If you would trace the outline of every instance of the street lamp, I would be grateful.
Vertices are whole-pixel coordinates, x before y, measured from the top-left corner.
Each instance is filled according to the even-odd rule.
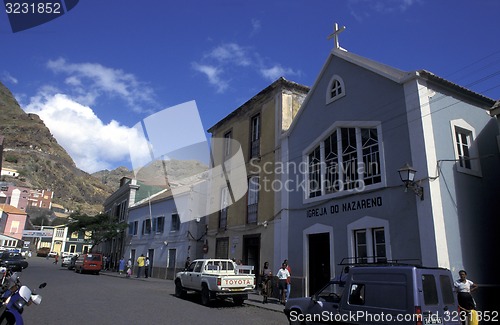
[[[403,166],[403,167],[398,170],[398,172],[402,182],[405,184],[405,192],[406,192],[408,188],[412,189],[417,196],[419,196],[422,201],[424,197],[423,187],[419,186],[415,181],[415,175],[417,171],[411,166],[407,163]]]

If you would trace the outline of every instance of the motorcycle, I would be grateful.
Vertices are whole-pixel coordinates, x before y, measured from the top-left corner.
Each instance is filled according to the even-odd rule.
[[[32,304],[39,305],[42,299],[41,295],[37,294],[28,287],[24,285],[22,285],[16,272],[12,272],[9,270],[4,270],[0,268],[0,273],[3,273],[1,284],[1,288],[2,292],[0,298],[1,303],[0,310],[0,325],[7,324],[23,325],[23,319],[21,315],[25,306],[28,306]],[[39,290],[45,287],[46,283],[39,284]]]

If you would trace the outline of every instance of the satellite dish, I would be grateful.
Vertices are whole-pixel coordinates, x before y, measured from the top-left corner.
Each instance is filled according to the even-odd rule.
[[[165,241],[163,242],[166,247],[168,245],[168,241]]]

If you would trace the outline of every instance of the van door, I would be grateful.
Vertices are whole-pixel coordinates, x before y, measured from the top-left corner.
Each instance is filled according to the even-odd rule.
[[[457,309],[457,304],[453,289],[451,275],[448,270],[430,269],[418,269],[417,276],[417,282],[420,286],[419,290],[419,300],[417,303],[421,308],[423,319],[423,324],[445,324],[443,325],[459,324],[459,317],[456,317]]]

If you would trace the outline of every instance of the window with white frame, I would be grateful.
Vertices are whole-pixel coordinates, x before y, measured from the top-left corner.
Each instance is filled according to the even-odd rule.
[[[365,216],[347,225],[348,243],[348,247],[349,255],[355,258],[355,262],[362,263],[368,263],[385,262],[391,259],[392,254],[391,253],[389,222],[384,219],[376,218],[369,216]]]
[[[387,261],[387,257],[385,239],[385,232],[384,228],[371,228],[367,229],[360,229],[354,230],[353,234],[355,245],[355,257],[357,263],[378,262],[383,262]]]
[[[321,163],[320,150],[320,146],[316,146],[308,156],[308,172],[309,180],[308,178],[309,192],[309,196],[310,198],[322,195],[321,194]]]
[[[248,181],[248,189],[247,212],[247,223],[249,224],[253,223],[257,223],[258,208],[259,194],[259,176],[251,176]]]
[[[458,157],[458,163],[461,168],[470,169],[472,168],[471,163],[471,158],[469,149],[471,145],[472,132],[455,126],[455,133]]]
[[[461,119],[451,121],[451,127],[454,146],[455,157],[457,160],[457,171],[477,176],[481,176],[480,160],[478,159],[479,155],[475,141],[475,129],[465,121]]]
[[[330,80],[330,81],[327,88],[326,97],[326,104],[328,104],[345,96],[345,88],[343,80],[340,76],[336,75],[334,75]]]
[[[363,189],[367,186],[379,184],[382,182],[381,152],[381,144],[379,127],[335,127],[318,145],[314,146],[307,155],[308,171],[308,189],[307,198],[313,198],[318,196],[331,194],[358,189]]]

